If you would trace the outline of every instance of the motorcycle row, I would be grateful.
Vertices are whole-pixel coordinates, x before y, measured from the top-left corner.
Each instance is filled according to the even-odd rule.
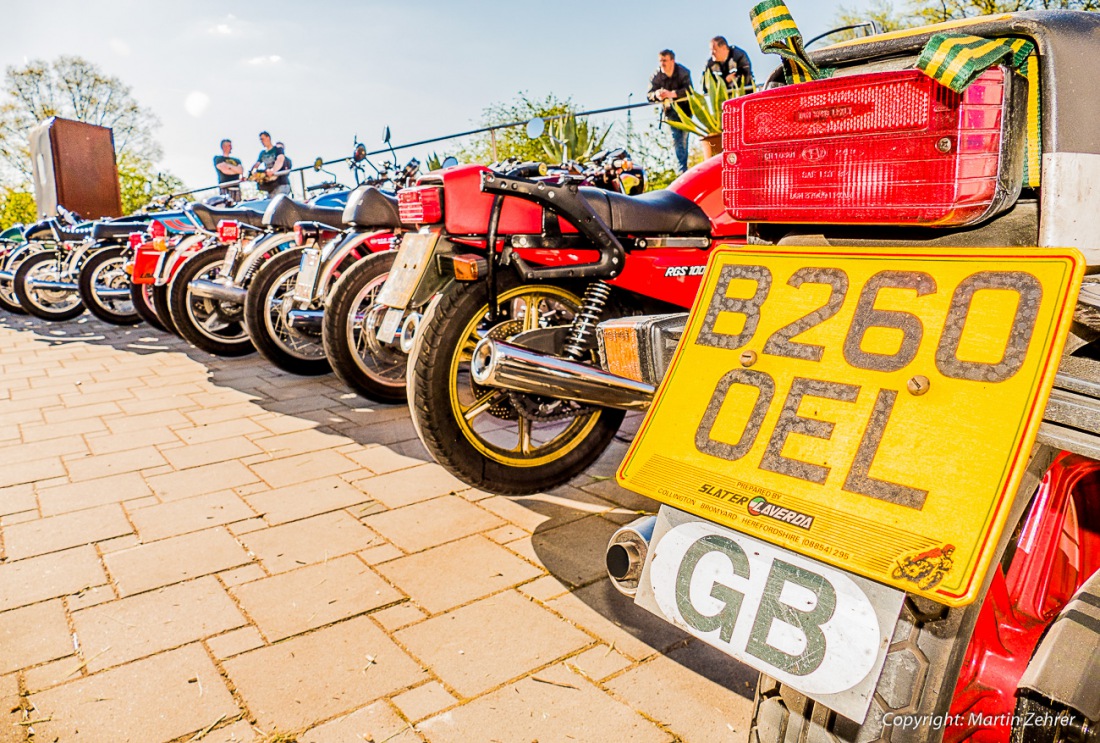
[[[645,174],[622,148],[549,168],[543,163],[507,161],[492,166],[454,164],[420,175],[415,159],[401,169],[390,166],[350,191],[333,181],[309,187],[313,197],[303,203],[285,195],[231,205],[225,197],[177,205],[163,198],[126,217],[87,222],[59,206],[59,215],[0,235],[0,307],[55,322],[75,318],[85,310],[114,325],[149,324],[213,355],[232,357],[257,352],[284,371],[300,375],[334,373],[354,391],[377,402],[399,403],[408,399],[416,428],[429,451],[443,466],[472,486],[503,494],[533,493],[565,482],[588,467],[609,444],[627,410],[638,407],[634,396],[602,383],[595,326],[608,318],[689,308],[713,237],[743,237],[744,229],[727,218],[721,203],[720,157],[699,165],[665,190],[645,193]],[[348,160],[359,180],[362,152]]]

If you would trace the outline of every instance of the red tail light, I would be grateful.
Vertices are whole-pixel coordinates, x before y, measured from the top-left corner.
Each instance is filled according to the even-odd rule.
[[[303,246],[308,242],[311,236],[305,234],[302,223],[296,223],[294,227],[295,239],[296,246]]]
[[[435,186],[418,186],[401,190],[398,193],[400,219],[403,224],[428,224],[441,222],[443,218],[442,188]]]
[[[153,220],[150,226],[150,233],[153,238],[162,238],[166,237],[167,233],[166,227],[163,223],[156,220]]]
[[[141,232],[131,232],[128,237],[128,247],[136,251],[144,242],[144,238]]]
[[[959,95],[916,70],[869,73],[792,85],[728,101],[723,111],[724,151],[723,193],[726,207],[735,220],[799,223],[960,225],[975,222],[1011,204],[1019,194],[1023,137],[1010,130],[1023,107],[1011,101],[1012,74],[999,67],[989,69]]]
[[[217,230],[218,240],[222,243],[228,243],[237,241],[240,235],[239,222],[232,220],[220,220],[217,226]]]

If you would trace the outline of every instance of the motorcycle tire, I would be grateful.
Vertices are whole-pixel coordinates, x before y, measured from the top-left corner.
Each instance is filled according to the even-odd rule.
[[[253,353],[255,349],[244,326],[243,307],[223,305],[217,301],[196,296],[190,291],[189,283],[196,278],[214,278],[225,258],[226,247],[212,247],[195,254],[180,267],[170,284],[168,305],[174,328],[182,338],[199,349],[218,356],[231,357],[241,356]]]
[[[904,715],[910,718],[946,715],[950,710],[956,685],[977,620],[996,571],[991,567],[975,601],[969,605],[951,608],[923,598],[910,595],[906,597],[866,719],[862,724],[837,714],[823,705],[764,675],[760,676],[756,692],[749,741],[753,743],[820,741],[824,743],[851,743],[867,741],[888,741],[892,743],[930,743],[941,740],[944,730],[928,724],[916,726],[887,726],[886,715]],[[1046,446],[1036,446],[996,552],[998,561],[1003,558],[1013,535],[1012,527],[1021,520],[1042,477],[1053,461],[1056,452]]]
[[[129,326],[139,324],[143,319],[133,302],[129,290],[130,285],[129,276],[121,269],[126,260],[126,249],[119,247],[101,250],[88,259],[80,271],[78,282],[79,291],[82,301],[89,312],[99,319],[110,324],[121,326]],[[107,289],[127,289],[125,299],[101,296],[100,288]]]
[[[247,298],[244,307],[244,321],[256,350],[267,360],[281,369],[300,376],[314,376],[329,373],[331,369],[320,337],[306,334],[288,327],[283,310],[283,297],[288,297],[293,292],[301,260],[302,249],[291,249],[280,253],[266,260],[253,276],[248,288]]]
[[[154,306],[153,290],[154,286],[150,284],[139,284],[131,283],[129,288],[131,300],[136,311],[143,321],[155,329],[162,331],[167,330],[161,321]]]
[[[568,324],[580,307],[583,287],[575,284],[523,283],[510,271],[497,279],[500,313],[497,324],[489,326],[487,282],[451,282],[431,304],[418,329],[408,368],[408,397],[414,425],[421,440],[436,461],[470,486],[501,495],[530,495],[561,485],[584,471],[603,453],[619,428],[625,414],[623,410],[578,406],[556,399],[517,395],[478,386],[472,380],[468,367],[474,343],[487,335],[504,341],[524,330],[544,327],[541,318],[558,318],[554,325]],[[536,423],[544,427],[536,432]]]
[[[325,310],[322,335],[326,355],[337,377],[356,393],[378,402],[398,403],[406,401],[406,382],[408,355],[398,348],[377,343],[375,322],[364,330],[369,310],[391,270],[396,257],[396,251],[385,251],[368,256],[345,271],[331,291],[331,298]]]
[[[55,279],[59,278],[64,266],[65,258],[57,251],[47,250],[30,256],[22,262],[13,279],[14,288],[20,307],[30,314],[41,319],[52,321],[63,321],[73,319],[83,313],[85,308],[77,290],[45,290],[31,287],[29,282],[45,274]]]
[[[10,279],[0,279],[0,307],[12,314],[25,315],[26,311],[19,305],[18,298],[14,290],[14,276]],[[2,269],[6,272],[14,273],[25,259],[37,251],[32,244],[15,247],[10,253],[6,255],[2,264]]]
[[[153,309],[161,323],[167,331],[179,337],[180,333],[176,328],[171,316],[170,309],[170,297],[171,283],[163,285],[154,285],[151,290],[152,303]]]

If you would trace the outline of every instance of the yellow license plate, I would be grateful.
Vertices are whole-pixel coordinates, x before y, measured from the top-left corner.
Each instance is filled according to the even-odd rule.
[[[700,516],[840,568],[954,606],[972,602],[988,568],[1034,442],[1068,331],[1086,262],[1074,249],[1007,248],[914,250],[753,246],[715,250],[673,363],[617,476],[621,485]]]

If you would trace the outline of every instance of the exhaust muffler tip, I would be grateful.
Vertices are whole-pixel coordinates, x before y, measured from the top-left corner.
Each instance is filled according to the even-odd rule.
[[[491,338],[483,338],[476,346],[472,354],[470,372],[473,379],[478,385],[488,385],[491,381],[498,357],[495,341]]]
[[[612,583],[619,592],[631,598],[636,594],[656,521],[656,516],[644,516],[618,529],[612,536],[608,544],[605,557],[605,564]]]
[[[406,354],[411,354],[422,317],[419,313],[410,313],[404,320],[400,328],[398,344],[401,350]]]

